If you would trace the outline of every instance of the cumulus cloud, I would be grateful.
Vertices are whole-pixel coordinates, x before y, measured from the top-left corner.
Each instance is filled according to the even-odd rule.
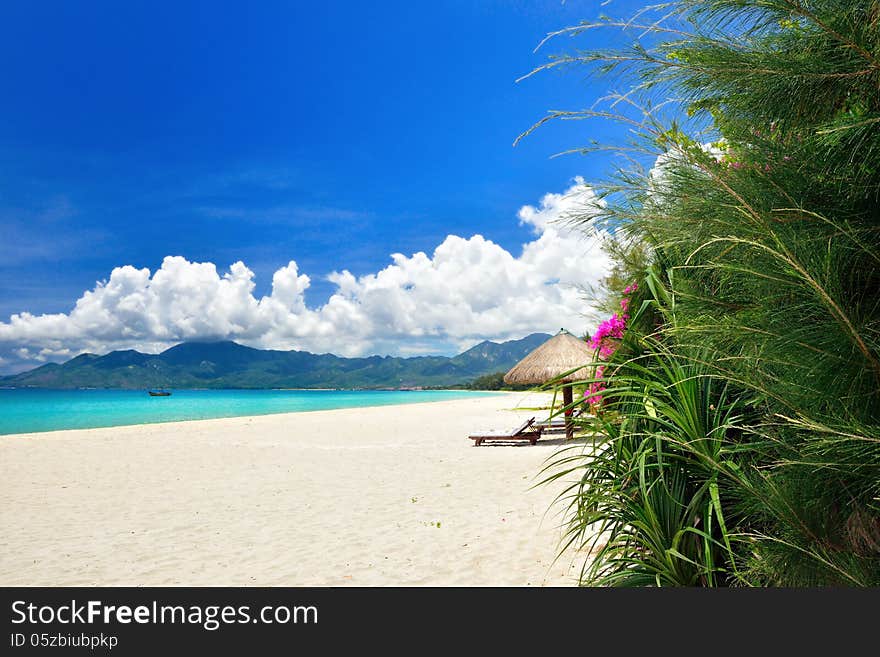
[[[682,154],[671,150],[662,153],[656,158],[652,168],[648,171],[649,191],[649,196],[658,201],[662,197],[662,191],[669,186],[670,179],[675,169],[682,161]],[[713,157],[716,161],[720,161],[727,152],[728,144],[723,140],[715,142],[700,143],[700,147],[703,152]]]
[[[337,287],[325,304],[309,308],[304,298],[312,279],[300,271],[294,259],[273,274],[271,294],[255,298],[254,273],[240,261],[221,273],[211,262],[191,262],[180,256],[167,256],[157,271],[125,265],[113,269],[108,279],[83,294],[69,313],[34,315],[23,311],[0,323],[0,357],[21,367],[47,361],[61,361],[83,352],[101,353],[126,347],[154,353],[182,341],[228,339],[259,348],[297,349],[343,355],[444,353],[464,349],[483,339],[505,340],[540,331],[551,332],[563,326],[575,332],[592,329],[579,287],[597,282],[609,265],[600,247],[606,233],[573,229],[566,221],[573,215],[593,212],[598,199],[579,178],[563,193],[545,195],[537,206],[526,205],[517,213],[521,224],[531,227],[535,236],[515,255],[483,235],[449,236],[430,253],[391,254],[391,264],[377,272],[357,277],[347,270],[335,271],[326,276]]]

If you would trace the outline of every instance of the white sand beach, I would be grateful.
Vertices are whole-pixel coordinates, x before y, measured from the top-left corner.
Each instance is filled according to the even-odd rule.
[[[547,512],[561,485],[533,487],[544,462],[561,444],[558,433],[536,444],[474,447],[467,435],[490,429],[509,429],[537,412],[509,409],[539,404],[544,398],[520,392],[487,397],[417,404],[6,436],[0,436],[0,585],[413,586],[553,586],[574,584],[584,555],[567,554],[554,563],[560,536],[559,508]]]

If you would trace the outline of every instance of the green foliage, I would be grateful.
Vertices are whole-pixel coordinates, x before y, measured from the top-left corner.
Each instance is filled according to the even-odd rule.
[[[651,262],[651,247],[645,241],[625,236],[622,231],[617,239],[608,239],[603,241],[601,247],[612,263],[609,272],[600,279],[598,287],[587,290],[586,296],[591,306],[604,315],[609,315],[620,311],[619,303],[626,287],[641,277]]]
[[[528,385],[514,385],[506,384],[503,379],[505,372],[498,372],[478,377],[465,386],[468,390],[527,390],[533,387]]]
[[[614,111],[573,113],[560,118],[611,115],[633,127],[632,157],[602,189],[607,205],[597,221],[651,245],[652,260],[640,281],[639,314],[606,372],[606,407],[597,424],[607,440],[586,453],[564,455],[552,467],[580,478],[572,497],[570,539],[577,545],[602,529],[595,556],[584,572],[585,584],[812,585],[880,585],[880,92],[880,3],[875,0],[682,0],[667,6],[658,22],[641,16],[631,24],[646,23],[642,40],[620,53],[579,53],[553,61],[589,66],[630,83],[629,92],[612,97]],[[598,27],[584,23],[575,32]]]
[[[593,560],[586,565],[582,578],[585,584],[624,586],[661,585],[689,586],[726,584],[736,579],[736,566],[722,500],[733,480],[725,464],[741,447],[733,438],[739,402],[728,395],[727,386],[698,358],[686,358],[647,338],[643,355],[619,362],[604,393],[604,409],[591,427],[606,438],[602,443],[591,446],[585,454],[579,445],[560,451],[547,467],[548,479],[576,477],[576,482],[563,495],[571,501],[568,542],[588,545],[594,553]]]

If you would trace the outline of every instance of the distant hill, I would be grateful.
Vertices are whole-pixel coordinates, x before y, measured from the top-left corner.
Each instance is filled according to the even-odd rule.
[[[182,343],[156,355],[141,353],[133,350],[115,351],[105,355],[83,354],[61,364],[47,364],[26,372],[0,378],[1,386],[55,388],[79,388],[83,387],[140,389],[145,388],[408,388],[462,384],[484,375],[509,369],[532,350],[552,336],[539,333],[517,340],[500,343],[485,341],[454,357],[388,357],[344,358],[329,354],[314,354],[303,351],[279,351],[254,349],[230,341]]]

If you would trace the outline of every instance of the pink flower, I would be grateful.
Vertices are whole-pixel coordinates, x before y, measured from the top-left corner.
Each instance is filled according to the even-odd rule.
[[[601,392],[605,390],[605,384],[602,382],[590,384],[589,390],[584,392],[584,397],[586,402],[592,404],[602,404],[603,398]]]
[[[606,359],[612,355],[616,349],[616,346],[606,338],[618,339],[622,339],[626,328],[626,321],[630,318],[628,314],[619,314],[615,313],[611,317],[600,324],[592,336],[591,345],[592,349],[598,349],[601,357]]]
[[[588,388],[584,393],[584,397],[587,402],[593,404],[601,404],[603,399],[603,398],[601,393],[606,389],[606,385],[604,381],[595,381],[589,385]],[[596,367],[595,378],[599,379],[603,377],[605,368],[604,366]]]
[[[599,355],[602,359],[606,360],[614,354],[617,348],[616,340],[622,339],[626,330],[630,316],[629,312],[630,298],[625,296],[620,301],[621,313],[615,313],[598,326],[590,341],[591,346],[594,350],[598,350]],[[592,404],[601,404],[603,400],[602,392],[606,389],[605,381],[595,381],[589,385],[583,394],[586,401]],[[631,294],[638,289],[637,283],[632,283],[624,289],[624,295]],[[595,374],[596,378],[603,378],[605,366],[597,366]]]
[[[625,319],[620,315],[615,313],[608,319],[601,323],[592,337],[591,346],[595,349],[601,346],[604,338],[608,337],[622,339],[625,328]]]
[[[597,328],[591,339],[591,345],[593,349],[598,349],[601,357],[606,358],[613,354],[616,348],[606,340],[606,338],[621,339],[626,329],[626,324],[630,317],[628,312],[630,300],[628,297],[623,297],[620,302],[622,312],[613,314],[610,318],[601,323]],[[624,294],[628,295],[638,289],[637,283],[633,283],[624,289]]]

